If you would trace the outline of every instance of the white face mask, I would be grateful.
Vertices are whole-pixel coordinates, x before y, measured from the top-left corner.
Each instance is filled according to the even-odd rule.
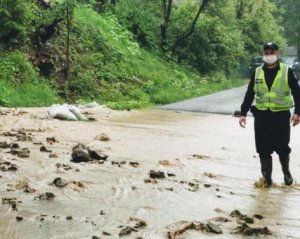
[[[263,56],[263,60],[268,64],[272,64],[275,63],[278,59],[277,55],[265,55],[267,56]]]

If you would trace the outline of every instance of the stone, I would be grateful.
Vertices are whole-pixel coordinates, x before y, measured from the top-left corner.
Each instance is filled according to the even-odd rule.
[[[21,158],[26,158],[30,157],[30,150],[27,148],[22,148],[20,149],[16,148],[12,148],[14,149],[10,149],[12,150],[8,152]]]
[[[108,155],[107,155],[95,150],[92,150],[88,149],[88,154],[90,158],[98,160],[106,160],[108,157]]]
[[[16,216],[16,220],[18,221],[22,221],[23,219],[23,217],[21,216]]]
[[[217,225],[211,222],[209,222],[206,224],[210,232],[216,233],[217,234],[221,234],[223,233],[220,227]]]
[[[10,143],[9,146],[11,149],[15,149],[20,148],[19,144],[17,143]]]
[[[97,140],[102,141],[110,141],[110,137],[104,133],[102,133],[98,135],[94,138]]]
[[[156,179],[160,179],[165,178],[165,173],[161,171],[158,171],[150,170],[149,176],[151,177],[149,178]]]
[[[9,144],[5,141],[4,142],[0,142],[0,148],[4,149],[9,148]]]
[[[133,167],[138,167],[139,165],[139,163],[137,162],[129,162],[129,164]]]
[[[230,215],[232,217],[238,217],[242,216],[242,214],[239,210],[235,210],[231,212]]]
[[[53,151],[48,149],[44,146],[41,146],[40,149],[41,152],[47,152],[51,153]]]
[[[150,183],[155,184],[157,183],[157,180],[155,180],[157,179],[148,178],[144,179],[145,184],[146,183]]]
[[[134,230],[132,229],[134,228],[127,226],[121,230],[119,234],[120,237],[130,235],[128,234],[132,234],[130,233]]]
[[[12,164],[6,169],[9,171],[16,171],[18,169],[17,165],[13,164]]]
[[[264,217],[263,216],[259,214],[255,214],[253,217],[257,219],[262,220]]]
[[[209,188],[213,185],[209,184],[204,184],[204,185],[205,188]]]
[[[72,220],[73,219],[72,216],[68,216],[67,215],[66,220]]]
[[[60,177],[58,177],[53,180],[53,184],[58,187],[65,187],[68,183],[68,182]]]
[[[58,158],[58,155],[55,153],[52,152],[49,154],[49,158]]]
[[[89,161],[89,154],[88,150],[84,145],[80,144],[79,144],[74,147],[73,146],[72,153],[72,161],[78,163],[82,162],[86,162]]]
[[[50,144],[57,143],[59,142],[54,138],[56,137],[47,137],[46,140],[46,142]]]

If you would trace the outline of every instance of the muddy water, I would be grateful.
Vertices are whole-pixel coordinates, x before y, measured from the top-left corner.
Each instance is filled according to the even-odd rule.
[[[8,153],[8,149],[0,149],[0,158],[18,165],[18,171],[0,172],[0,198],[14,197],[21,202],[17,204],[17,212],[9,204],[0,204],[0,231],[1,239],[28,238],[91,238],[95,236],[102,238],[117,238],[122,226],[133,226],[134,222],[130,221],[130,216],[146,221],[147,226],[123,238],[145,238],[154,239],[167,238],[167,232],[175,228],[175,223],[183,220],[190,222],[194,221],[206,223],[220,216],[227,218],[232,222],[216,222],[224,232],[220,235],[193,230],[189,230],[175,238],[243,238],[232,231],[237,225],[236,219],[229,216],[230,212],[236,209],[249,216],[259,214],[263,216],[263,220],[255,220],[251,227],[267,227],[274,234],[268,238],[300,238],[300,186],[296,184],[288,188],[282,185],[283,180],[277,156],[274,154],[274,167],[273,180],[278,185],[268,189],[257,189],[252,185],[260,177],[259,160],[255,152],[253,136],[253,119],[249,117],[246,129],[239,128],[236,118],[222,115],[191,113],[180,113],[157,110],[126,111],[118,112],[101,108],[86,110],[96,118],[97,122],[69,122],[49,119],[45,118],[46,109],[22,109],[29,113],[18,114],[19,110],[14,110],[6,115],[0,115],[0,128],[1,132],[24,128],[27,133],[31,130],[33,141],[19,142],[20,146],[30,148],[30,158],[19,158]],[[104,164],[92,163],[82,163],[78,164],[70,162],[72,147],[79,142],[101,150],[110,156]],[[295,127],[292,132],[291,146],[293,150],[291,157],[291,171],[296,180],[300,178],[299,166],[300,144],[300,127]],[[148,178],[150,169],[176,174],[175,176],[157,180],[157,183],[145,183],[143,179]],[[28,193],[13,187],[21,180],[37,191]],[[57,177],[61,177],[70,183],[66,186],[60,189],[50,183]],[[34,200],[35,196],[51,191],[56,197],[52,200]],[[41,142],[49,149],[57,154],[58,158],[49,158],[49,153],[39,151],[40,145],[34,143]],[[107,142],[100,142],[94,137],[102,133],[106,134],[112,139]],[[46,142],[46,137],[54,137],[60,142],[51,144]],[[57,168],[56,163],[68,164],[71,169]],[[0,136],[0,140],[16,140],[15,137]],[[128,162],[139,162],[139,167],[132,167]],[[21,222],[16,221],[16,216],[24,216]],[[111,162],[127,162],[119,166]],[[162,159],[166,161],[169,165],[159,164]],[[72,220],[67,220],[66,216],[72,216]],[[111,234],[107,236],[103,232]]]

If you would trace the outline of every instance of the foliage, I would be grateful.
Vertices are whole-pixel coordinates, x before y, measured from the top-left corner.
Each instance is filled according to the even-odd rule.
[[[33,17],[32,9],[32,5],[31,5],[29,0],[1,0],[0,3],[0,44],[7,46],[13,46],[22,44],[26,39],[29,32],[30,32],[31,28],[30,22]]]
[[[5,56],[1,57],[0,62],[0,86],[1,90],[0,95],[0,105],[11,106],[39,106],[48,105],[52,103],[57,101],[57,97],[56,97],[54,92],[46,81],[41,80],[36,70],[28,60],[26,56],[20,52],[16,51],[9,54]]]

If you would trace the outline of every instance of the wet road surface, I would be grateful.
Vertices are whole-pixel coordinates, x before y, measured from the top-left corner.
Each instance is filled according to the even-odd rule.
[[[166,105],[158,107],[162,109],[184,111],[213,113],[228,114],[232,114],[236,110],[240,110],[240,106],[244,98],[245,92],[246,94],[247,85],[244,86],[226,90],[205,96],[203,96],[192,99]]]
[[[88,238],[95,236],[102,238],[118,238],[122,227],[131,225],[131,217],[143,220],[147,223],[147,227],[131,232],[126,238],[165,239],[169,231],[174,229],[174,224],[183,220],[188,222],[217,223],[224,233],[219,235],[202,231],[188,230],[175,238],[177,239],[220,238],[246,238],[240,234],[231,234],[239,224],[236,219],[229,215],[234,209],[251,217],[255,214],[263,215],[262,220],[255,219],[251,227],[268,227],[273,236],[261,236],[261,238],[300,238],[300,185],[296,183],[291,187],[284,187],[278,157],[274,154],[274,167],[273,180],[278,185],[267,189],[256,189],[253,184],[260,178],[259,161],[254,149],[253,119],[249,117],[246,129],[240,129],[236,118],[226,115],[166,111],[162,110],[114,111],[99,109],[87,110],[98,121],[92,122],[69,122],[43,118],[47,109],[23,109],[28,112],[20,116],[15,109],[9,114],[1,116],[0,127],[1,134],[14,129],[23,129],[28,132],[32,132],[33,141],[18,141],[21,147],[28,147],[31,152],[29,158],[19,158],[8,153],[6,149],[0,149],[0,159],[15,163],[18,167],[17,171],[0,172],[0,198],[18,198],[17,211],[7,204],[0,204],[0,231],[1,239]],[[110,157],[103,164],[93,163],[82,163],[78,164],[70,162],[72,147],[79,142],[100,149]],[[300,177],[300,143],[299,138],[300,126],[292,129],[291,146],[293,150],[291,157],[291,171],[297,182]],[[157,179],[157,183],[144,183],[151,169],[171,173],[175,175],[162,179]],[[37,191],[28,193],[18,189],[8,190],[21,181],[26,182]],[[50,184],[55,177],[61,177],[70,182],[66,187],[58,188]],[[40,145],[33,144],[39,140],[57,155],[57,158],[49,158],[49,153],[39,151]],[[33,200],[38,194],[52,191],[56,196],[53,200]],[[105,133],[112,139],[107,142],[98,142],[94,137],[101,133]],[[46,137],[54,137],[59,141],[51,145],[46,143]],[[57,163],[69,165],[72,169],[57,168]],[[216,217],[226,217],[230,222],[217,222]],[[1,135],[0,141],[17,139]],[[139,167],[132,167],[128,162],[139,162]],[[23,217],[22,221],[15,221],[18,215]],[[119,165],[111,162],[126,162]],[[72,216],[72,220],[67,220],[66,216]],[[112,235],[105,237],[104,232]],[[83,186],[73,182],[81,182]]]

